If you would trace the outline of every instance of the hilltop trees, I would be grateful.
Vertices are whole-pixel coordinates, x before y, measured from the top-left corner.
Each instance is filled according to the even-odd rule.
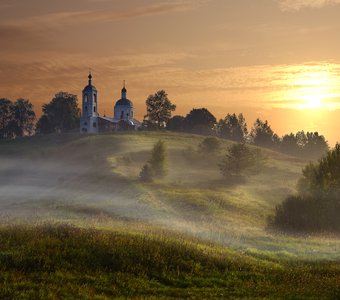
[[[205,108],[202,108],[198,109],[192,109],[189,114],[185,117],[184,123],[185,129],[186,131],[198,134],[212,134],[216,123],[216,118]]]
[[[257,118],[254,124],[250,135],[254,144],[260,146],[269,148],[273,148],[277,146],[279,142],[279,138],[273,131],[268,123],[268,121],[263,121],[258,118]]]
[[[144,123],[148,129],[160,129],[164,128],[171,117],[171,112],[176,110],[176,105],[172,104],[168,98],[168,94],[163,90],[159,90],[154,95],[150,95],[146,100],[147,112],[146,116],[144,116]]]
[[[78,128],[79,124],[80,112],[77,101],[77,96],[66,92],[59,92],[53,98],[50,103],[43,105],[43,115],[39,120],[36,127],[38,133],[42,133],[42,134],[54,132],[58,132],[59,133],[67,131]]]
[[[248,133],[247,126],[245,119],[242,113],[240,113],[237,117],[235,113],[233,114],[227,114],[227,115],[224,119],[220,119],[217,125],[217,134],[221,137],[235,141],[241,142],[245,141]]]
[[[33,110],[33,106],[28,100],[24,99],[17,99],[14,103],[7,99],[2,98],[0,101],[0,139],[8,139],[17,137],[21,137],[25,135],[31,135],[33,132],[34,123],[35,119],[35,114]]]

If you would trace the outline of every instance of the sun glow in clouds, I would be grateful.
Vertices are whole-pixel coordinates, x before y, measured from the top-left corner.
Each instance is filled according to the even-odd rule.
[[[328,69],[326,65],[323,70],[310,70],[302,68],[299,72],[292,72],[291,78],[289,81],[289,86],[288,90],[284,92],[284,95],[287,100],[295,102],[294,108],[301,109],[320,109],[333,110],[339,108],[340,102],[335,101],[335,99],[339,99],[340,95],[339,88],[340,84],[336,77],[332,73],[331,67]]]

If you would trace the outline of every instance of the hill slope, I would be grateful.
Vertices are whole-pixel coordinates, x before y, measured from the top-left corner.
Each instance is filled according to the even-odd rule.
[[[2,298],[16,295],[15,278],[21,278],[28,285],[19,287],[33,294],[49,290],[30,285],[38,278],[44,281],[44,286],[53,290],[51,297],[77,297],[149,296],[164,296],[199,297],[204,289],[207,295],[222,296],[225,291],[234,297],[265,297],[266,293],[277,299],[279,295],[294,296],[303,293],[317,299],[334,297],[338,292],[336,287],[339,283],[339,240],[335,237],[293,237],[275,234],[266,230],[266,218],[273,213],[275,206],[294,190],[302,168],[306,162],[264,149],[266,164],[260,174],[231,182],[221,176],[218,166],[230,142],[222,139],[223,149],[219,154],[200,154],[195,150],[204,137],[184,134],[141,132],[95,135],[91,136],[79,134],[39,136],[20,140],[0,142],[0,207],[2,224],[0,254],[4,279],[8,284]],[[148,184],[142,183],[137,179],[141,168],[149,158],[152,147],[160,139],[166,142],[169,156],[167,178]],[[79,253],[68,254],[68,243],[79,244]],[[82,254],[96,266],[89,267],[85,261],[74,259]],[[139,266],[132,280],[123,275],[132,273],[131,265]],[[104,262],[95,261],[99,250],[109,260]],[[68,287],[65,291],[57,291],[56,285],[64,281]],[[117,255],[126,248],[131,255],[127,257]],[[294,286],[297,277],[301,281],[301,289]],[[83,284],[89,286],[83,294],[79,292]],[[77,227],[60,227],[60,223],[72,224]],[[318,289],[317,283],[322,281],[323,289]],[[56,224],[31,227],[41,223]],[[162,265],[158,270],[152,268],[158,263]],[[111,241],[122,240],[118,246]],[[66,263],[59,266],[59,258]],[[60,236],[55,231],[67,232]],[[22,225],[13,229],[12,224]],[[36,260],[29,260],[33,253]],[[83,238],[91,240],[87,245]],[[25,270],[26,262],[31,269]],[[251,293],[258,286],[257,293]],[[51,271],[51,276],[44,276]]]

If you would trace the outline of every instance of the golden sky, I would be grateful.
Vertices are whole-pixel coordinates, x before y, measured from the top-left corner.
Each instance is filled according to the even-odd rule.
[[[114,102],[119,98],[123,80],[127,81],[128,97],[134,102],[137,118],[142,119],[145,112],[145,101],[148,95],[165,88],[171,101],[177,105],[176,114],[186,115],[192,108],[207,107],[218,119],[229,113],[244,113],[250,128],[257,116],[268,120],[275,132],[282,134],[297,130],[313,131],[317,130],[326,136],[332,145],[340,139],[340,21],[340,0],[121,0],[0,0],[0,96],[12,99],[23,97],[32,101],[39,116],[42,103],[48,103],[55,93],[62,90],[77,94],[80,100],[82,88],[87,84],[88,68],[92,67],[93,81],[99,92],[99,112],[108,116],[113,115]]]

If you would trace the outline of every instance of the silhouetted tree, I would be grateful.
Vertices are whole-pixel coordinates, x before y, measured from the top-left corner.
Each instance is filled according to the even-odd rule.
[[[287,154],[296,156],[300,156],[302,151],[300,150],[303,148],[299,147],[297,137],[292,133],[291,133],[283,136],[280,145],[280,151]]]
[[[230,115],[229,113],[224,119],[219,120],[218,124],[217,125],[217,131],[218,135],[224,138],[236,141],[241,142],[245,141],[248,133],[247,126],[245,119],[242,113],[237,116],[234,114]]]
[[[184,130],[184,122],[185,118],[183,116],[179,116],[177,115],[173,117],[168,121],[166,128],[169,130],[179,132]]]
[[[161,90],[152,95],[149,96],[146,101],[147,113],[144,117],[144,122],[145,126],[149,129],[153,129],[155,128],[159,129],[164,128],[171,117],[171,112],[176,110],[176,105],[172,104],[168,98],[168,94],[163,90]]]
[[[33,106],[28,100],[24,99],[18,99],[13,105],[13,129],[15,136],[19,136],[20,137],[26,135],[32,135],[34,131],[35,112],[33,110]]]
[[[40,133],[59,132],[63,132],[75,129],[79,127],[80,110],[78,107],[77,96],[66,92],[58,92],[55,96],[50,103],[43,105],[43,114],[41,118],[37,124],[37,131]]]
[[[10,125],[13,119],[13,103],[8,99],[3,98],[1,99],[0,100],[0,139],[7,139],[12,138],[15,136],[10,128]]]
[[[216,118],[205,108],[201,108],[199,109],[195,109],[191,110],[189,114],[185,117],[185,130],[191,132],[199,134],[209,134],[213,133],[214,127],[216,124]]]
[[[8,139],[17,137],[21,137],[25,135],[31,135],[33,132],[33,126],[35,118],[35,114],[33,110],[33,106],[28,100],[22,99],[18,99],[13,103],[7,99],[0,99],[0,139]]]
[[[252,129],[251,134],[252,139],[254,144],[260,146],[264,147],[273,148],[277,147],[279,142],[279,138],[273,131],[268,123],[268,121],[263,121],[258,118],[255,122]]]

